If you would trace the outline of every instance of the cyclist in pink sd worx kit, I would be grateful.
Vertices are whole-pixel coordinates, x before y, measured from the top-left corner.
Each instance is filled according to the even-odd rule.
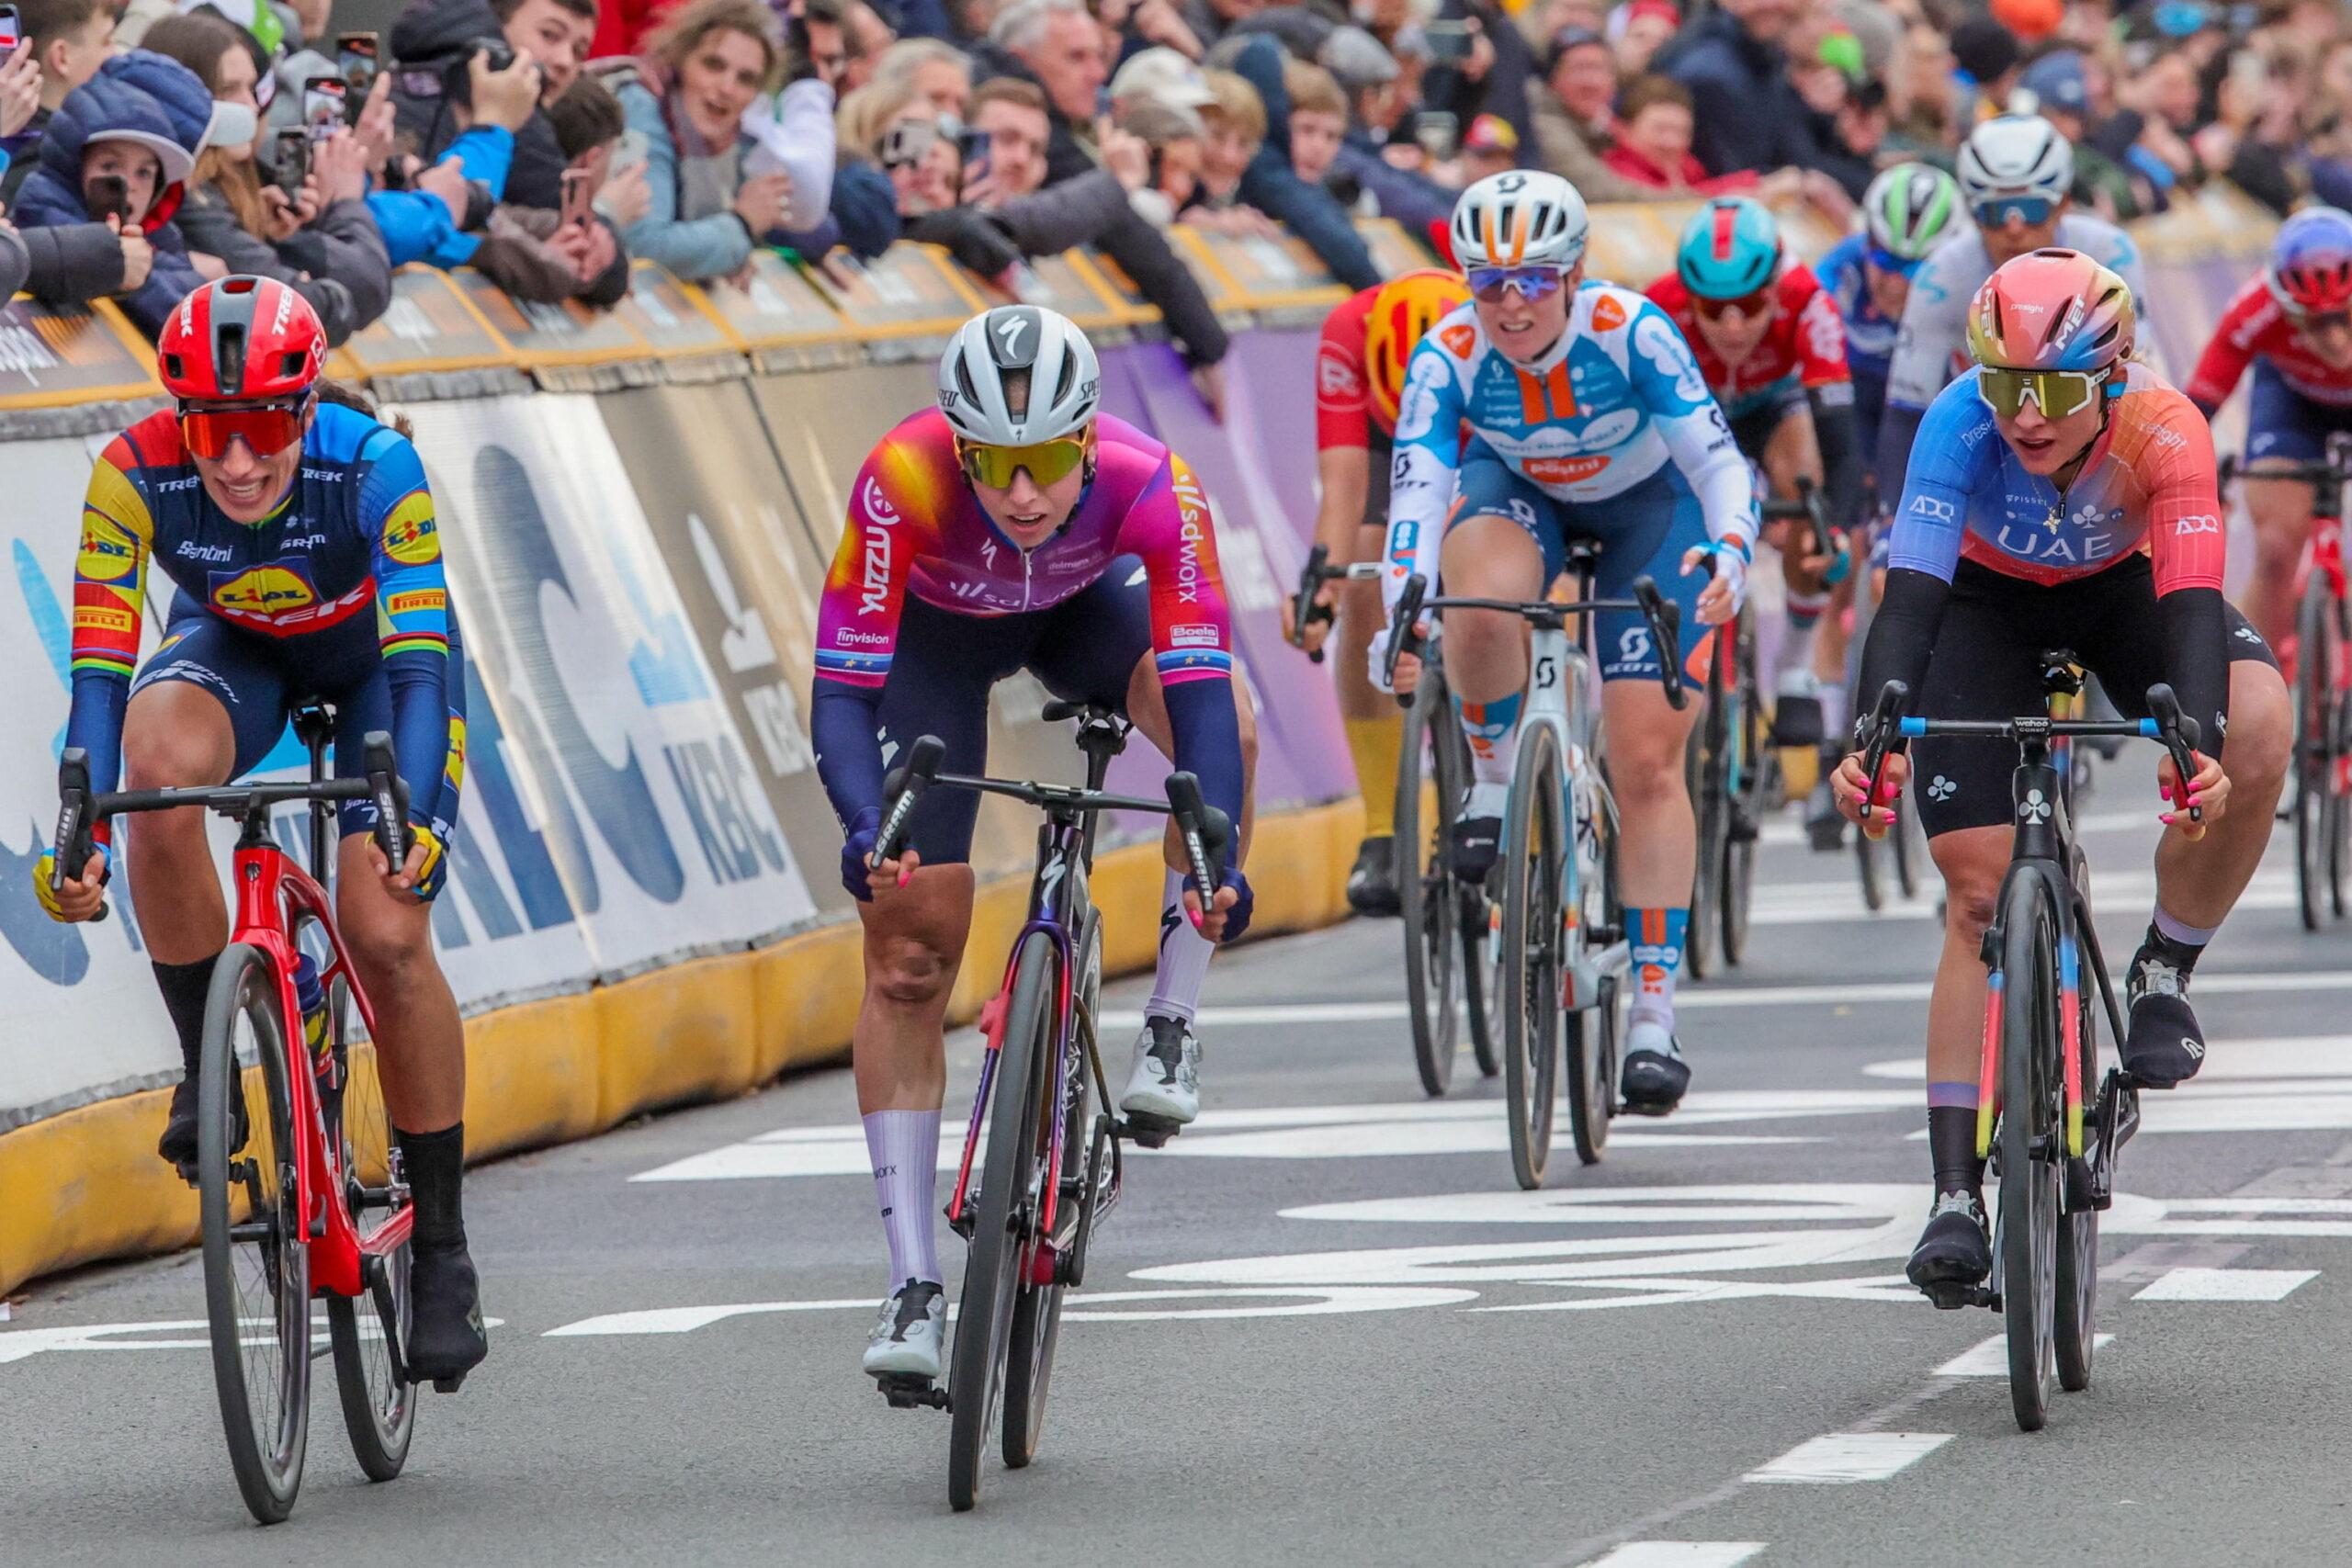
[[[2171,1088],[2199,1070],[2206,1043],[2186,996],[2194,964],[2247,885],[2266,847],[2291,742],[2290,699],[2270,651],[2221,593],[2225,547],[2210,428],[2188,399],[2131,356],[2136,321],[2130,288],[2117,273],[2076,251],[2048,248],[2009,260],[1981,288],[1968,310],[1968,343],[1976,366],[1939,393],[1919,425],[1893,530],[1887,588],[1865,642],[1860,691],[1875,695],[1892,679],[1909,686],[1908,712],[1943,719],[2005,719],[2043,710],[2043,653],[2069,649],[2127,717],[2144,717],[2147,689],[2166,681],[2200,730],[2196,775],[2185,782],[2164,761],[2158,782],[2175,807],[2155,856],[2156,907],[2128,973],[2123,1066],[2149,1088]],[[2011,859],[2014,753],[1966,739],[1920,739],[1911,759],[1889,755],[1885,778],[1899,786],[1905,773],[1950,900],[1928,1026],[1928,1145],[1938,1196],[1906,1274],[1919,1287],[1981,1280],[1992,1263],[1976,1156],[1977,1067],[1988,983],[1980,946]],[[1855,821],[1868,782],[1859,752],[1841,762],[1833,784],[1840,809]],[[2199,826],[2177,809],[2193,801],[2203,808]]]
[[[842,874],[865,922],[865,991],[854,1033],[854,1068],[891,1255],[892,1285],[864,1356],[868,1373],[938,1377],[944,1303],[933,1226],[944,1065],[944,1016],[968,931],[975,886],[967,860],[978,796],[942,789],[922,797],[903,854],[869,871],[884,804],[884,751],[929,733],[945,743],[945,771],[975,774],[985,767],[989,689],[1026,669],[1059,698],[1112,705],[1201,784],[1204,798],[1239,826],[1216,889],[1194,889],[1173,869],[1166,876],[1158,975],[1120,1110],[1179,1126],[1197,1116],[1200,1046],[1191,1023],[1214,945],[1242,934],[1252,910],[1250,889],[1240,870],[1255,745],[1252,715],[1232,682],[1232,636],[1207,499],[1183,461],[1139,430],[1099,412],[1099,361],[1081,331],[1052,310],[1010,305],[972,319],[951,344],[939,367],[939,408],[912,415],[887,435],[860,469],[819,615],[812,725],[820,775],[845,830]]]

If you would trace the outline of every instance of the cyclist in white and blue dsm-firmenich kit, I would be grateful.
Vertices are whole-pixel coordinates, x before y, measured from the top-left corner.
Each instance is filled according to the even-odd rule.
[[[1911,280],[1888,377],[1878,448],[1877,479],[1882,498],[1900,497],[1917,432],[1929,405],[1949,382],[1972,367],[1967,337],[1969,304],[1997,267],[2021,255],[2054,246],[2079,252],[2120,275],[2131,290],[2140,320],[2147,320],[2147,291],[2135,243],[2120,228],[2100,219],[2070,210],[2075,165],[2071,144],[2049,121],[2037,116],[2007,115],[1979,123],[1962,144],[1956,161],[1957,182],[1974,227],[1959,231],[1939,246]],[[2143,336],[2140,357],[2160,370],[2152,342]]]
[[[1384,593],[1392,610],[1409,573],[1440,576],[1447,594],[1524,602],[1538,598],[1563,569],[1570,536],[1599,542],[1598,592],[1620,600],[1644,572],[1680,605],[1690,664],[1704,669],[1698,627],[1728,621],[1743,596],[1758,525],[1748,469],[1686,343],[1665,314],[1637,291],[1584,280],[1587,207],[1568,181],[1544,172],[1513,171],[1482,179],[1463,194],[1451,219],[1452,246],[1475,296],[1424,335],[1411,360],[1398,416]],[[1621,880],[1636,976],[1621,1086],[1629,1110],[1661,1116],[1679,1104],[1690,1076],[1674,1032],[1674,993],[1696,863],[1695,822],[1682,772],[1685,745],[1697,711],[1671,709],[1658,682],[1658,654],[1636,613],[1595,617],[1611,774],[1621,810]],[[1455,869],[1479,879],[1496,860],[1527,671],[1522,622],[1491,611],[1448,611],[1443,614],[1447,672],[1473,753],[1473,781],[1455,823]],[[1387,631],[1371,648],[1374,680],[1382,685]]]

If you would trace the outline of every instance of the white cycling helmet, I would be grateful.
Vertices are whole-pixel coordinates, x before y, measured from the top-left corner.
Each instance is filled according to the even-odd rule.
[[[1589,232],[1589,216],[1584,199],[1566,178],[1540,170],[1513,170],[1482,178],[1463,192],[1453,212],[1449,232],[1455,261],[1463,271],[1487,266],[1555,265],[1564,270],[1573,268],[1584,256]]]
[[[1961,145],[1956,161],[1957,179],[1965,202],[1973,209],[1997,197],[2041,197],[2055,203],[2067,198],[2074,181],[2074,161],[2070,142],[2049,121],[2037,116],[2006,115],[1979,123]]]
[[[967,321],[948,344],[938,367],[937,394],[941,409],[956,433],[969,442],[995,446],[1025,446],[1079,433],[1091,424],[1099,411],[1101,376],[1097,355],[1083,332],[1065,316],[1050,309],[1024,304],[994,308]],[[1009,398],[1004,379],[1012,372],[1025,373],[1027,390],[1018,400]]]

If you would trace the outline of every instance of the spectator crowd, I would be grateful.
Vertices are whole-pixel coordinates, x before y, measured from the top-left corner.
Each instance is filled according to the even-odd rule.
[[[1295,234],[1349,287],[1378,280],[1354,217],[1386,215],[1439,250],[1454,194],[1471,181],[1517,165],[1559,172],[1596,203],[1739,191],[1812,206],[1842,225],[1876,172],[1906,158],[1944,164],[1969,127],[2001,111],[2042,114],[2075,142],[2077,204],[2118,220],[2158,211],[2216,177],[2283,213],[2308,197],[2352,207],[2352,32],[2335,0],[1724,0],[1687,12],[1674,0],[412,0],[381,40],[379,71],[351,73],[322,0],[19,0],[22,42],[0,62],[0,283],[59,304],[112,298],[148,333],[202,278],[261,272],[300,288],[338,343],[384,311],[400,265],[477,266],[519,299],[610,307],[642,256],[693,282],[741,278],[763,246],[844,268],[905,238],[935,243],[1012,294],[1027,288],[1029,258],[1092,245],[1159,306],[1205,399],[1219,405],[1226,334],[1167,234],[1180,223],[1230,234]],[[319,78],[348,80],[343,108],[318,107]]]

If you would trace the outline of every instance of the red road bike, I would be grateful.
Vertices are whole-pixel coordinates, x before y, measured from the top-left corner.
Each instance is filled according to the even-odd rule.
[[[406,859],[405,801],[389,736],[373,731],[365,738],[366,778],[328,779],[324,753],[334,721],[324,705],[305,705],[292,721],[311,758],[308,782],[93,794],[85,753],[68,748],[60,762],[59,867],[85,865],[96,822],[125,814],[198,807],[241,823],[232,867],[237,902],[231,942],[216,964],[203,1028],[197,1174],[212,1364],[227,1443],[239,1488],[256,1520],[277,1523],[290,1513],[302,1477],[308,1440],[313,1298],[322,1296],[341,1403],[356,1457],[370,1480],[388,1481],[402,1469],[413,1427],[415,1399],[402,1358],[410,1317],[409,1272],[413,1217],[376,1076],[361,1059],[353,1014],[372,1041],[376,1017],[336,929],[329,896],[336,802],[368,798],[378,807],[377,842],[394,866]],[[271,809],[293,802],[308,807],[308,872],[271,835]],[[297,969],[303,958],[315,968],[322,999],[307,1015],[298,999]]]

